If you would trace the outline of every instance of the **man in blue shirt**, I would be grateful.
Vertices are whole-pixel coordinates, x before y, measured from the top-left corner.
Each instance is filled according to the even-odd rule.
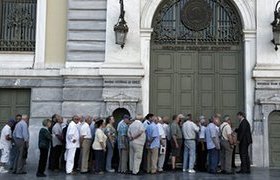
[[[27,158],[27,152],[29,144],[29,134],[28,125],[29,117],[26,115],[22,115],[22,119],[16,125],[13,134],[13,139],[14,139],[17,152],[13,170],[13,173],[20,174],[26,174],[26,172],[24,169],[25,162]]]
[[[123,119],[119,124],[117,129],[118,135],[118,140],[119,158],[120,156],[119,164],[119,168],[118,168],[120,173],[126,173],[128,170],[127,163],[128,165],[128,136],[127,138],[128,125],[130,122],[130,117],[129,115],[125,115],[124,114]]]
[[[218,126],[220,125],[220,116],[218,115],[213,115],[211,119],[211,121],[208,125],[206,129],[206,138],[207,148],[209,156],[209,173],[213,173],[213,174],[217,173],[217,168],[219,161],[220,142],[219,137],[219,130]]]
[[[157,171],[158,151],[160,146],[160,136],[158,126],[155,124],[158,123],[158,118],[155,116],[154,116],[150,124],[151,125],[148,125],[146,130],[147,144],[148,151],[147,160],[147,172],[153,174],[155,174]]]

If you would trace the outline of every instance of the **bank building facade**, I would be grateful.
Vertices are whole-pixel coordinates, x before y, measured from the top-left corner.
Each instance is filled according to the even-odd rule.
[[[31,136],[29,152],[38,154],[37,137],[42,119],[49,118],[55,113],[61,114],[65,119],[77,114],[105,117],[112,114],[118,117],[125,113],[131,115],[153,113],[161,116],[182,113],[191,113],[195,119],[200,115],[210,116],[216,112],[230,115],[237,126],[236,113],[244,110],[251,125],[253,137],[251,152],[252,164],[259,167],[280,167],[280,51],[276,51],[279,40],[278,25],[279,21],[277,0],[122,0],[0,0],[0,103],[0,111],[1,127],[11,117],[18,113],[26,113],[30,115],[30,129]],[[118,35],[126,30],[116,28],[117,23],[125,23],[128,31],[126,36]],[[123,46],[116,43],[118,37],[125,37]],[[33,161],[36,156],[30,156],[29,161]]]

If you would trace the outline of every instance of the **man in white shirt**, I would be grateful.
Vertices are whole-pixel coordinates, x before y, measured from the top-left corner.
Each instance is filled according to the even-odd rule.
[[[146,141],[146,138],[145,129],[141,121],[143,118],[143,116],[139,115],[137,115],[136,118],[129,127],[128,130],[128,137],[130,142],[129,144],[130,148],[129,152],[130,156],[129,161],[129,166],[131,172],[135,175],[139,173],[140,166],[142,159],[144,145]]]
[[[158,117],[158,121],[159,120],[157,124],[159,132],[160,138],[160,144],[162,145],[160,145],[158,161],[158,171],[161,172],[163,171],[163,167],[165,160],[166,146],[167,148],[166,134],[164,128],[164,122],[162,118],[160,117]]]
[[[193,122],[191,118],[188,118],[186,122],[183,125],[182,130],[184,138],[184,154],[183,167],[183,171],[184,173],[187,169],[188,166],[188,172],[191,173],[195,173],[194,169],[194,165],[196,158],[196,136],[199,131],[199,126],[198,126]],[[187,115],[190,117],[191,117],[191,115]]]
[[[11,146],[12,134],[11,128],[15,123],[15,121],[11,119],[7,123],[3,128],[1,132],[0,143],[1,158],[0,161],[0,173],[6,173],[9,171],[4,168],[4,166],[8,164],[10,151],[12,144]]]
[[[66,173],[69,174],[76,174],[73,172],[75,153],[76,153],[76,149],[80,147],[80,143],[79,138],[80,140],[78,127],[77,125],[79,122],[80,118],[76,115],[72,118],[72,120],[68,126],[66,134],[66,150],[65,154],[66,164]]]
[[[221,166],[222,173],[227,174],[232,174],[233,172],[231,167],[232,161],[232,156],[234,145],[233,139],[232,136],[231,121],[230,117],[227,115],[225,115],[223,119],[223,123],[220,125],[221,139],[221,152],[220,156]]]
[[[90,125],[92,122],[92,120],[90,116],[86,116],[85,121],[81,126],[80,132],[81,148],[82,157],[81,164],[81,173],[87,173],[88,171],[88,164],[90,149],[92,141],[92,136],[91,132]]]

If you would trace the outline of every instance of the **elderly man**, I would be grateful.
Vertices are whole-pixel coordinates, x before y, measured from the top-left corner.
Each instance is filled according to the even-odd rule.
[[[5,169],[5,167],[9,161],[10,150],[12,146],[11,143],[12,137],[12,133],[11,128],[14,124],[16,122],[12,119],[11,118],[3,128],[1,132],[0,143],[1,158],[0,161],[0,173],[6,173],[9,171]]]
[[[129,127],[128,130],[128,137],[130,141],[129,146],[130,147],[129,152],[130,157],[129,162],[129,166],[131,172],[132,170],[132,174],[136,175],[139,174],[140,165],[142,160],[143,150],[146,139],[145,129],[141,121],[143,118],[143,116],[139,115],[137,115],[136,118]]]
[[[76,150],[76,149],[80,147],[80,141],[79,132],[77,124],[78,124],[80,119],[79,116],[75,115],[72,119],[73,120],[69,123],[66,134],[66,150],[65,154],[66,166],[66,173],[69,174],[75,174],[74,170],[73,172],[74,165],[74,161]]]
[[[184,116],[178,115],[173,115],[173,121],[170,126],[171,143],[172,159],[172,170],[175,170],[176,168],[176,158],[180,156],[181,155],[182,139],[183,138],[181,129],[179,123],[180,125],[181,118]]]
[[[183,130],[184,142],[184,148],[183,167],[183,171],[184,173],[187,169],[188,167],[188,172],[191,173],[195,173],[194,166],[194,164],[196,160],[196,136],[199,131],[199,126],[196,125],[191,118],[191,114],[188,119],[183,123],[182,132]]]
[[[158,153],[158,152],[160,145],[160,136],[158,126],[156,125],[158,122],[158,117],[156,116],[154,116],[152,121],[151,121],[150,125],[148,125],[146,130],[147,142],[148,153],[147,156],[147,172],[153,174],[155,174],[157,171]]]
[[[119,168],[118,168],[120,173],[127,173],[128,167],[127,168],[128,160],[128,136],[127,138],[128,125],[130,122],[130,116],[128,115],[124,115],[123,118],[123,122],[122,120],[118,126],[117,133],[118,131],[118,139],[119,157],[120,157],[119,164]]]
[[[200,171],[204,172],[208,169],[206,169],[207,155],[207,147],[205,138],[205,134],[207,123],[205,116],[201,115],[199,118],[200,127],[199,138],[198,136],[197,151],[197,170]]]
[[[212,116],[211,121],[208,125],[206,129],[206,140],[209,157],[209,173],[216,174],[217,172],[217,168],[219,160],[220,143],[219,136],[220,132],[218,127],[220,123],[220,116],[216,114]]]
[[[17,153],[14,165],[13,172],[13,173],[20,174],[26,174],[26,172],[24,168],[25,163],[26,163],[28,147],[29,147],[29,134],[28,125],[29,117],[26,115],[22,115],[22,119],[16,125],[13,134],[13,138],[15,142],[16,150],[17,148]]]
[[[52,152],[52,160],[50,161],[51,165],[51,169],[57,171],[59,170],[60,159],[62,152],[62,148],[63,136],[62,127],[63,119],[60,115],[56,114],[54,116],[55,124],[52,128],[52,147],[53,145]]]
[[[165,160],[165,157],[167,145],[166,137],[166,135],[167,137],[166,132],[164,128],[164,124],[165,126],[163,119],[160,117],[158,117],[158,122],[157,124],[159,132],[160,138],[160,148],[158,160],[158,172],[163,172],[163,168]]]
[[[231,124],[231,120],[229,116],[227,115],[226,114],[223,118],[223,122],[220,126],[221,138],[221,152],[220,156],[221,166],[222,173],[227,174],[232,174],[233,172],[231,167],[232,161],[232,156],[234,145],[232,134]]]
[[[92,140],[92,136],[91,132],[90,125],[92,122],[92,120],[90,116],[86,116],[85,118],[85,122],[81,125],[80,133],[81,149],[81,158],[82,156],[81,163],[81,173],[88,173],[89,169],[88,168],[89,155],[91,147]]]

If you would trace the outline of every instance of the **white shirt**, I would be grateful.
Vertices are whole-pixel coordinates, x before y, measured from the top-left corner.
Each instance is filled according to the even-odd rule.
[[[53,126],[52,131],[52,139],[53,147],[54,147],[58,145],[62,145],[62,142],[58,139],[56,135],[62,136],[62,125],[59,123],[57,123]]]
[[[169,140],[171,140],[170,131],[170,126],[167,124],[165,123],[162,125],[165,132],[166,138]]]
[[[163,127],[163,124],[159,123],[156,125],[158,126],[159,134],[161,139],[166,139],[166,135]]]
[[[6,138],[7,135],[9,135],[9,137],[12,137],[11,132],[11,128],[10,126],[6,124],[3,128],[1,132],[0,143],[0,149],[3,148],[10,148],[11,146],[11,141],[8,141]]]
[[[201,126],[200,128],[199,137],[201,139],[205,139],[205,135],[206,127],[205,126]]]
[[[80,136],[82,137],[83,135],[83,138],[88,139],[92,139],[92,136],[90,127],[88,123],[84,122],[81,127],[80,132]]]
[[[220,126],[220,131],[222,135],[222,139],[228,140],[228,135],[232,134],[232,130],[230,125],[226,122],[223,122]]]
[[[144,126],[141,121],[137,120],[135,120],[128,128],[128,137],[132,137],[134,138],[142,132],[142,134],[137,138],[132,141],[133,142],[136,144],[143,145],[145,144],[146,139],[146,135]]]
[[[195,140],[196,138],[196,133],[200,132],[199,131],[199,127],[193,122],[189,120],[187,121],[183,124],[182,130],[184,138],[184,139],[191,140]]]
[[[92,145],[92,148],[95,150],[101,150],[103,149],[100,143],[103,143],[104,147],[106,147],[106,143],[107,137],[103,131],[99,128],[97,128],[95,133],[95,137],[94,141]]]
[[[81,147],[80,146],[79,137],[79,133],[77,124],[73,121],[71,121],[67,129],[66,136],[66,149],[77,148]],[[73,140],[76,140],[75,144],[74,142],[73,144]]]

